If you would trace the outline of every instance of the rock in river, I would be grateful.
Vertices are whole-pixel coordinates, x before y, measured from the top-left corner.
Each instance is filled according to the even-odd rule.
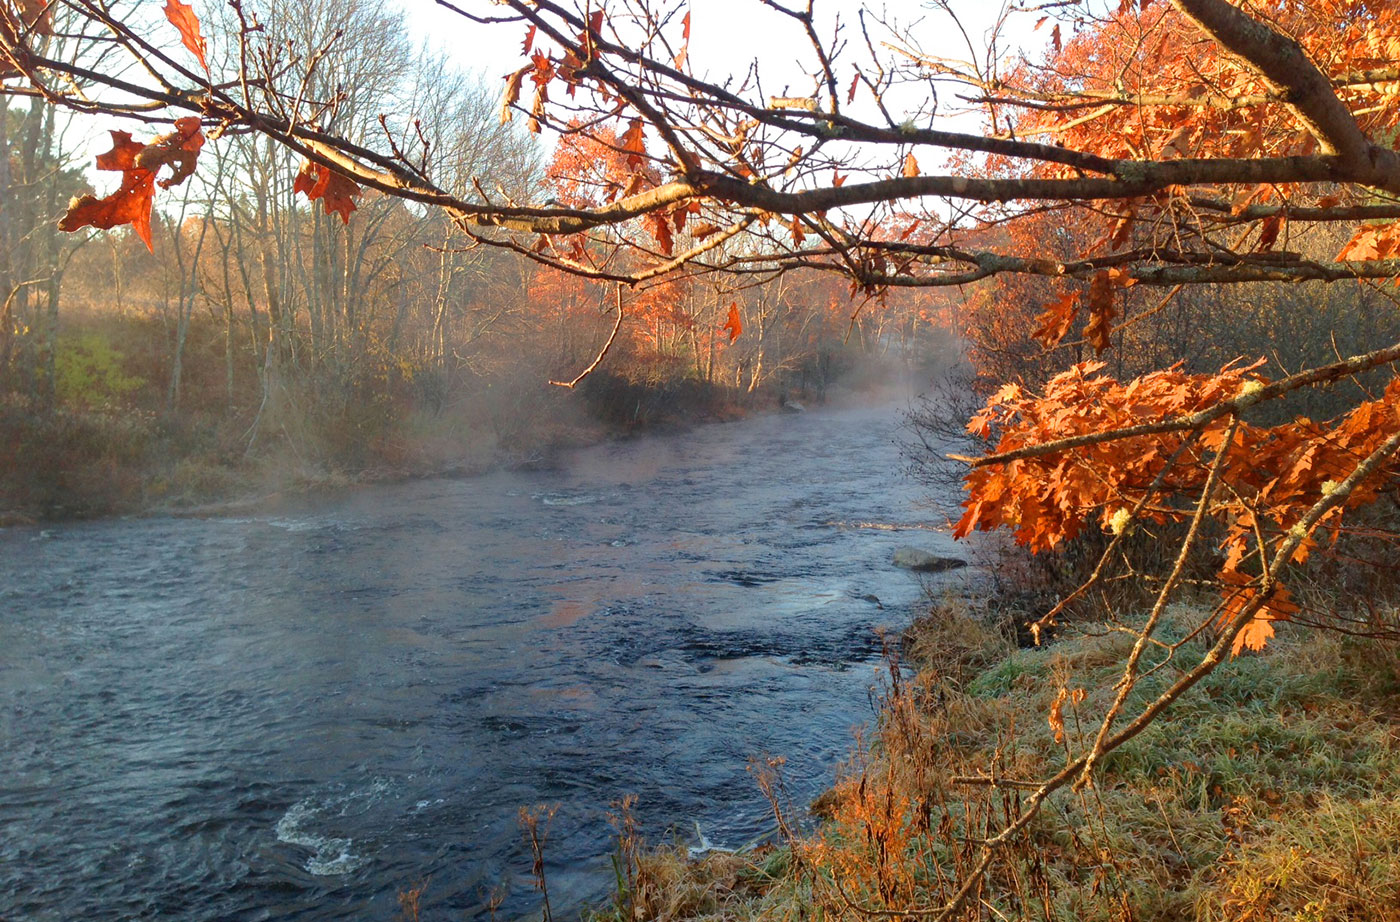
[[[894,550],[893,561],[895,566],[918,572],[940,572],[967,566],[967,561],[958,558],[942,557],[914,547],[905,546]]]

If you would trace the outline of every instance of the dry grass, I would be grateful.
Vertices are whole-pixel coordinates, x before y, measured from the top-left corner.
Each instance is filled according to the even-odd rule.
[[[967,920],[1291,922],[1400,921],[1400,660],[1392,646],[1301,632],[1282,634],[1265,655],[1242,657],[1224,664],[1156,724],[1105,759],[1094,787],[1054,794],[1029,828],[1006,845],[960,917]],[[1003,631],[978,620],[961,605],[944,605],[913,628],[904,649],[925,667],[915,676],[892,670],[877,731],[863,743],[826,805],[832,815],[814,836],[794,837],[784,864],[751,888],[756,858],[713,857],[695,865],[677,851],[646,855],[652,889],[634,918],[769,918],[874,919],[914,916],[945,901],[981,853],[981,842],[1019,812],[1027,789],[1016,784],[1045,777],[1087,746],[1113,691],[1128,640],[1123,634],[1085,631],[1045,649],[1010,649]],[[1171,664],[1133,693],[1139,705],[1173,678]],[[1059,741],[1048,716],[1060,689],[1069,691]]]

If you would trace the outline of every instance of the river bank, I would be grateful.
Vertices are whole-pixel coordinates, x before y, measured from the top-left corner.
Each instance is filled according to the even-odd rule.
[[[1161,721],[1105,761],[1096,785],[1079,795],[1065,790],[1039,819],[1009,843],[963,919],[1206,920],[1395,920],[1400,916],[1400,655],[1392,644],[1285,629],[1264,654],[1239,657],[1222,665]],[[955,603],[938,605],[909,630],[904,648],[915,671],[885,687],[878,727],[819,806],[826,819],[818,829],[748,855],[709,856],[694,862],[673,847],[639,853],[625,887],[595,917],[602,919],[868,918],[871,912],[942,905],[945,889],[982,851],[964,827],[993,827],[1021,802],[1017,787],[977,784],[957,779],[1047,777],[1097,726],[1079,724],[1077,714],[1106,704],[1131,638],[1087,625],[1045,648],[1017,648],[1005,625]],[[1056,700],[1065,688],[1083,690],[1083,699]]]
[[[363,433],[323,433],[303,419],[295,424],[195,417],[161,418],[130,411],[91,409],[34,414],[17,407],[0,407],[0,527],[92,519],[120,515],[204,515],[241,514],[352,488],[434,477],[470,477],[504,469],[536,469],[553,465],[564,452],[610,441],[671,432],[778,410],[784,395],[763,390],[752,393],[696,382],[642,389],[602,375],[575,392],[541,384],[532,397],[511,407],[451,407],[408,413]],[[823,395],[802,395],[817,406]]]

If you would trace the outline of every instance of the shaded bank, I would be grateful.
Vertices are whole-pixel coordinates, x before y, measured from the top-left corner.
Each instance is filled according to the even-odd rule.
[[[252,507],[280,496],[431,476],[469,476],[496,469],[548,466],[569,449],[649,432],[663,432],[778,410],[789,391],[765,388],[751,393],[718,383],[686,378],[640,383],[601,369],[571,391],[543,383],[503,383],[471,398],[439,403],[418,399],[389,414],[368,405],[348,405],[340,415],[311,414],[286,406],[258,421],[197,414],[173,417],[107,407],[36,412],[24,404],[0,402],[0,526],[131,513]],[[815,381],[813,387],[791,392],[817,407],[833,396],[838,403],[853,396],[847,385]],[[868,392],[888,387],[887,371],[852,382]]]

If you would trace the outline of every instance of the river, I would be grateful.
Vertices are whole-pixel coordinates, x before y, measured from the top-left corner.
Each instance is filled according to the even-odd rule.
[[[747,765],[752,757],[782,755],[791,797],[802,804],[829,782],[852,743],[852,728],[872,718],[868,696],[881,664],[880,628],[904,626],[925,589],[889,560],[901,543],[958,555],[945,531],[871,529],[861,523],[937,524],[943,514],[919,505],[925,491],[901,475],[895,407],[774,415],[579,450],[556,469],[365,488],[242,517],[144,518],[0,530],[0,919],[12,922],[88,919],[235,920],[398,919],[397,893],[424,880],[423,919],[483,918],[487,893],[505,889],[504,919],[535,911],[528,857],[516,819],[520,805],[558,804],[548,837],[547,868],[556,909],[607,896],[610,803],[629,792],[648,837],[736,848],[769,833],[772,819]]]

